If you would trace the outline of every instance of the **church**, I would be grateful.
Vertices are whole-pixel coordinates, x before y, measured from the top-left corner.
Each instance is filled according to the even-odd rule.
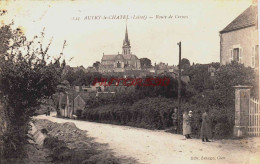
[[[102,56],[101,63],[99,68],[99,72],[103,73],[110,72],[124,72],[128,70],[141,70],[141,66],[140,61],[136,55],[132,54],[131,49],[130,41],[128,37],[127,25],[126,27],[125,38],[123,42],[122,50],[122,54],[105,55],[103,52],[103,58]]]

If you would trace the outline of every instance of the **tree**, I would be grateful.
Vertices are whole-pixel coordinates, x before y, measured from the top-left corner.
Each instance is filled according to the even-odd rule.
[[[190,81],[189,85],[191,85],[196,91],[201,92],[206,89],[213,89],[213,84],[211,78],[210,80],[210,75],[208,71],[208,65],[204,64],[198,64],[191,66],[184,70],[183,75],[189,76],[191,81]]]
[[[99,61],[95,61],[97,62],[93,63],[93,67],[96,68],[97,72],[99,70],[100,62]]]
[[[141,67],[142,68],[150,68],[152,66],[151,61],[150,59],[146,58],[142,58],[140,59]]]
[[[189,68],[190,66],[190,61],[188,59],[184,58],[181,60],[181,68],[185,70]]]
[[[242,64],[236,63],[237,62],[233,62],[230,64],[221,66],[217,72],[216,73],[216,80],[214,88],[215,91],[219,97],[215,100],[222,106],[234,106],[235,91],[234,90],[233,86],[240,85],[245,85],[254,86],[251,90],[251,94],[256,98],[258,98],[259,90],[257,83],[257,75],[252,68],[246,67]]]
[[[42,32],[40,36],[36,36],[30,41],[23,35],[20,29],[13,30],[11,25],[5,25],[0,28],[0,46],[5,48],[1,49],[0,60],[0,94],[1,102],[3,105],[5,114],[8,118],[7,131],[2,139],[5,143],[4,152],[5,157],[17,157],[25,154],[23,146],[27,141],[27,135],[30,125],[31,118],[43,99],[51,97],[56,92],[57,86],[60,82],[62,71],[66,61],[60,62],[62,56],[60,55],[56,58],[51,58],[48,52],[51,42],[45,47],[43,46],[44,32]],[[66,42],[64,42],[64,48]]]

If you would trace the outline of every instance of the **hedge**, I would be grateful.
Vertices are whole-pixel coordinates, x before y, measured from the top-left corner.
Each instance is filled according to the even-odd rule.
[[[171,115],[173,111],[174,107],[177,107],[177,99],[171,99],[160,97],[156,98],[146,98],[138,101],[132,104],[133,105],[127,104],[111,104],[100,106],[93,108],[85,108],[82,115],[82,119],[90,121],[115,124],[121,125],[125,125],[143,128],[150,129],[167,129],[172,127],[172,122]],[[226,136],[231,134],[233,126],[234,119],[233,109],[222,109],[215,107],[208,107],[210,111],[209,115],[211,119],[211,124],[214,135],[217,138]],[[193,112],[192,125],[191,123],[193,136],[199,137],[200,133],[201,121],[201,117],[206,108],[196,106],[196,104],[192,104],[187,102],[182,102],[182,110],[192,110]],[[181,120],[180,120],[182,125],[182,118]]]

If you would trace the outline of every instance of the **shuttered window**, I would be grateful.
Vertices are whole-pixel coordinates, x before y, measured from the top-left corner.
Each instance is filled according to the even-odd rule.
[[[230,53],[230,64],[232,62],[233,58],[233,50],[231,48]]]
[[[241,48],[240,47],[239,51],[238,55],[239,54],[238,62],[241,63],[242,63],[242,61],[243,49]]]
[[[254,68],[255,68],[255,47],[252,47],[252,51],[251,62],[251,67]]]
[[[240,58],[240,49],[238,48],[234,48],[233,51],[233,60],[237,62],[239,62]]]

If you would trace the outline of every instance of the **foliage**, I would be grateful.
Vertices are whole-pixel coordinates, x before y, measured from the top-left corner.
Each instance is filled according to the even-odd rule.
[[[158,97],[154,98],[145,98],[136,102],[132,104],[111,104],[99,106],[91,108],[85,108],[83,112],[83,119],[99,122],[108,123],[131,126],[149,129],[167,129],[172,127],[172,120],[171,115],[173,112],[174,107],[178,106],[177,100],[168,98]],[[191,126],[192,128],[192,134],[195,138],[200,136],[201,120],[202,122],[201,116],[207,107],[210,111],[210,117],[212,130],[215,134],[214,137],[217,138],[227,136],[232,134],[232,131],[234,119],[232,110],[225,108],[226,109],[210,106],[212,107],[197,106],[197,104],[192,104],[188,102],[182,102],[182,112],[192,110],[193,114]],[[182,123],[182,114],[181,116],[181,125]],[[180,128],[182,129],[182,125]]]
[[[182,58],[181,61],[181,68],[185,70],[187,70],[190,66],[190,61],[188,59],[184,58]]]
[[[1,47],[5,49],[1,49],[0,64],[0,95],[2,103],[4,106],[5,113],[8,119],[7,130],[9,132],[4,134],[3,139],[5,142],[5,155],[12,155],[12,157],[23,155],[22,151],[22,147],[27,141],[27,134],[30,127],[29,125],[30,119],[43,98],[47,98],[56,92],[56,88],[60,81],[62,70],[65,63],[60,63],[61,55],[55,59],[51,59],[48,52],[51,42],[45,47],[43,46],[44,32],[41,33],[40,37],[36,36],[30,41],[23,35],[20,29],[13,30],[11,25],[5,25],[0,28],[0,38]]]
[[[189,76],[191,81],[190,81],[189,85],[193,88],[198,92],[202,92],[204,90],[209,89],[213,89],[213,82],[210,77],[210,75],[208,71],[208,65],[202,64],[195,64],[197,65],[192,65],[192,66],[185,70],[184,69],[183,75]]]
[[[146,58],[140,58],[141,68],[150,68],[152,66],[151,61],[150,59]]]
[[[95,61],[97,62],[93,63],[93,67],[96,68],[97,72],[99,70],[100,62],[99,61]]]
[[[122,92],[117,92],[116,94],[112,94],[112,93],[106,96],[100,96],[94,99],[92,98],[90,98],[86,100],[86,104],[87,104],[85,108],[95,108],[95,107],[107,105],[112,104],[119,104],[123,105],[124,104],[128,104],[130,105],[139,100],[145,97],[138,91],[132,90],[128,90],[130,91]]]
[[[235,90],[232,86],[241,85],[245,85],[254,86],[251,90],[252,95],[257,98],[258,96],[257,80],[257,76],[251,68],[247,68],[240,64],[235,62],[230,64],[218,67],[218,65],[216,62],[214,67],[219,69],[215,72],[215,77],[213,80],[207,72],[207,65],[195,65],[185,72],[191,75],[191,80],[190,85],[187,89],[189,94],[187,101],[192,104],[204,111],[207,107],[212,114],[211,118],[215,121],[215,125],[213,125],[215,132],[215,136],[222,136],[231,135],[232,133],[235,120],[234,116],[235,106]]]
[[[253,87],[251,90],[252,94],[255,98],[259,98],[258,97],[259,88],[257,88],[257,76],[253,69],[245,66],[241,64],[234,62],[230,64],[221,66],[219,70],[216,74],[215,90],[218,94],[220,102],[222,106],[233,105],[234,99],[234,90],[233,86],[242,85],[248,85]]]
[[[169,84],[165,86],[159,85],[158,85],[152,86],[154,85],[146,86],[141,86],[137,85],[136,88],[137,92],[138,91],[146,97],[155,97],[160,96],[168,98],[177,98],[178,94],[178,80],[168,75],[163,75],[161,76],[146,76],[145,79],[151,78],[156,79],[156,78],[161,79],[168,79],[170,80]],[[186,85],[183,81],[182,84],[181,93],[184,97],[185,95],[186,89]],[[143,81],[144,83],[146,82],[144,81]]]
[[[221,108],[234,107],[235,90],[233,86],[241,85],[245,85],[254,86],[251,90],[253,96],[257,98],[257,76],[251,68],[246,68],[241,64],[235,63],[231,63],[233,64],[225,65],[221,66],[215,74],[215,78],[213,80],[206,72],[206,66],[199,66],[192,68],[194,73],[191,78],[190,87],[188,88],[188,92],[192,92],[192,97],[191,95],[189,101],[194,104],[195,102],[199,106],[209,107],[210,106],[215,106]],[[200,79],[200,83],[198,79]]]
[[[63,75],[62,79],[65,80],[67,80],[72,86],[74,85],[79,86],[84,85],[88,85],[92,84],[92,83],[95,79],[96,78],[101,79],[101,74],[97,72],[84,72],[84,71],[80,69],[76,71],[75,72],[72,68],[68,67],[67,70],[67,72]]]
[[[94,108],[85,108],[83,112],[83,118],[93,121],[112,123],[140,127],[151,129],[163,129],[171,126],[171,120],[170,116],[172,112],[173,107],[176,106],[176,103],[172,103],[172,99],[160,98],[146,98],[136,102],[132,104],[113,104],[105,105]]]

